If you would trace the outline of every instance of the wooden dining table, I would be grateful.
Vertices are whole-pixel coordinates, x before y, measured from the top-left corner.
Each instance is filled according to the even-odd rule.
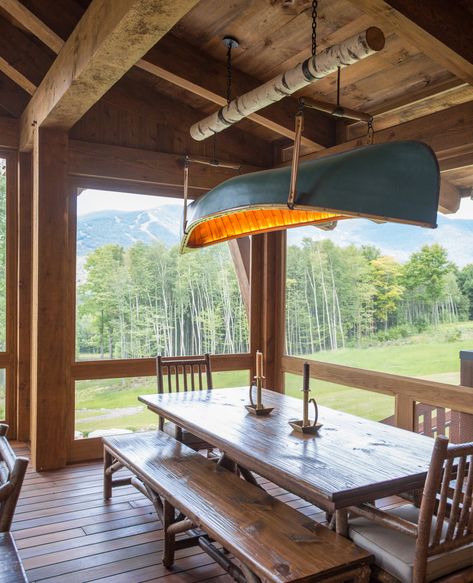
[[[248,403],[248,387],[236,388],[145,395],[138,397],[149,409],[175,424],[178,430],[187,430],[221,451],[248,474],[254,472],[292,493],[337,516],[337,531],[346,535],[346,509],[350,506],[422,488],[426,478],[434,442],[432,438],[328,408],[319,406],[319,421],[322,425],[317,434],[303,434],[292,429],[288,421],[302,418],[302,400],[268,390],[263,390],[263,404],[274,409],[270,416],[256,416],[249,413],[244,406]]]

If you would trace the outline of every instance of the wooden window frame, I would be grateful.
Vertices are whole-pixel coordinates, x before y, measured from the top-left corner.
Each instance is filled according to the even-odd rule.
[[[17,251],[18,199],[18,157],[16,152],[0,149],[0,157],[6,160],[7,167],[6,174],[6,271],[6,311],[5,350],[0,353],[0,368],[5,369],[5,389],[6,393],[5,412],[5,421],[10,425],[9,434],[12,438],[16,438],[18,405],[16,391],[16,349],[17,327],[17,270],[18,264]]]
[[[72,408],[67,414],[70,440],[68,463],[74,463],[99,458],[102,454],[102,442],[101,438],[74,439],[75,421],[75,385],[77,381],[89,380],[123,378],[155,376],[156,372],[155,358],[121,359],[77,360],[76,353],[76,290],[77,218],[77,199],[83,189],[91,189],[117,191],[119,187],[116,181],[103,179],[98,180],[90,179],[83,179],[74,177],[69,180],[68,191],[70,197],[69,214],[69,251],[70,279],[69,286],[70,292],[69,327],[72,335],[70,342],[71,350],[70,389]],[[212,356],[212,371],[217,372],[240,370],[251,370],[253,365],[253,359],[250,352],[238,354],[225,354]],[[150,195],[149,188],[136,183],[132,194],[141,195]],[[180,199],[180,197],[172,195],[168,198]],[[129,192],[128,186],[124,192]]]
[[[280,362],[280,372],[283,379],[286,373],[302,376],[304,363],[308,362],[312,365],[310,371],[311,378],[345,386],[383,394],[395,397],[395,425],[407,430],[414,431],[414,409],[416,401],[436,407],[449,408],[465,413],[473,414],[473,388],[466,386],[449,384],[366,369],[358,368],[288,355],[283,347],[283,353]],[[282,337],[282,346],[285,347],[286,321],[286,304],[285,283],[287,275],[285,262],[282,279],[281,292],[284,298],[283,303],[283,317],[280,322],[279,333]],[[282,381],[282,392],[284,392],[284,380]]]

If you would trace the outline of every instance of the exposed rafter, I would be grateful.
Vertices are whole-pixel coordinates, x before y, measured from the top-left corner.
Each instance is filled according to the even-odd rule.
[[[43,22],[38,18],[18,0],[2,0],[1,8],[7,12],[14,20],[20,24],[40,40],[47,46],[57,54],[61,49],[64,43],[62,39]]]
[[[452,214],[457,212],[460,206],[462,195],[460,189],[455,186],[446,178],[442,175],[441,182],[440,194],[439,203],[439,211],[445,214]]]
[[[458,2],[438,0],[350,0],[358,8],[373,16],[381,27],[384,23],[421,50],[425,54],[448,70],[467,82],[473,85],[473,44],[472,40],[473,20],[473,14],[465,8]]]
[[[69,130],[106,92],[120,78],[187,12],[196,4],[198,0],[134,0],[130,1],[93,0],[59,54],[29,103],[21,119],[20,147],[27,150],[32,147],[34,126],[52,127]],[[146,21],[146,27],[141,26]]]
[[[0,70],[25,91],[31,95],[35,92],[36,86],[19,71],[8,62],[7,60],[0,56]]]
[[[149,185],[152,192],[156,195],[158,187],[169,195],[178,196],[182,195],[183,183],[183,157],[175,154],[100,144],[95,144],[71,139],[69,150],[69,172],[72,176],[103,181],[118,188],[123,186],[138,185]],[[235,175],[234,171],[220,167],[211,167],[195,164],[190,174],[190,190],[193,196],[198,196],[209,190],[225,180]],[[242,172],[247,173],[263,169],[255,166],[242,165]]]
[[[222,81],[226,73],[225,64],[202,54],[193,47],[168,35],[159,45],[151,50],[147,55],[136,63],[137,67],[172,84],[219,106],[226,105],[226,100],[222,93]],[[63,40],[52,30],[17,0],[8,0],[2,8],[53,51],[58,54],[64,44]],[[291,99],[266,109],[265,115],[257,114],[249,117],[252,121],[286,138],[294,139],[293,114],[297,107],[296,101]],[[335,124],[326,116],[320,115],[315,112],[308,112],[306,134],[303,139],[303,145],[313,151],[335,144]],[[235,93],[242,93],[258,85],[259,81],[235,69],[232,76]],[[172,61],[172,70],[168,67]]]

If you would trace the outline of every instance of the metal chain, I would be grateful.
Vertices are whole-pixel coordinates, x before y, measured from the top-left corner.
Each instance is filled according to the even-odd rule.
[[[229,43],[227,50],[227,84],[226,91],[227,105],[229,105],[231,101],[232,78],[232,43]]]
[[[212,162],[216,164],[217,162],[217,134],[218,133],[214,132],[213,137],[213,147]]]
[[[374,142],[374,137],[375,133],[374,126],[374,118],[371,116],[367,123],[367,141],[368,145],[372,145]]]
[[[318,13],[317,15],[318,2],[317,0],[313,0],[312,3],[312,56],[316,56],[317,42],[317,19]]]
[[[336,96],[337,101],[336,105],[338,110],[340,107],[340,100],[341,80],[341,68],[339,65],[337,68],[337,98]]]

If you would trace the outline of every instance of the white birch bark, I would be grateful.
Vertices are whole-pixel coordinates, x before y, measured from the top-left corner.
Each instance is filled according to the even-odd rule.
[[[336,71],[339,66],[343,68],[367,57],[382,49],[385,41],[382,31],[376,27],[371,27],[366,30],[353,36],[339,44],[326,49],[314,57],[312,57],[254,89],[235,99],[228,105],[191,126],[190,131],[192,138],[199,141],[203,140],[258,111],[296,92]]]

